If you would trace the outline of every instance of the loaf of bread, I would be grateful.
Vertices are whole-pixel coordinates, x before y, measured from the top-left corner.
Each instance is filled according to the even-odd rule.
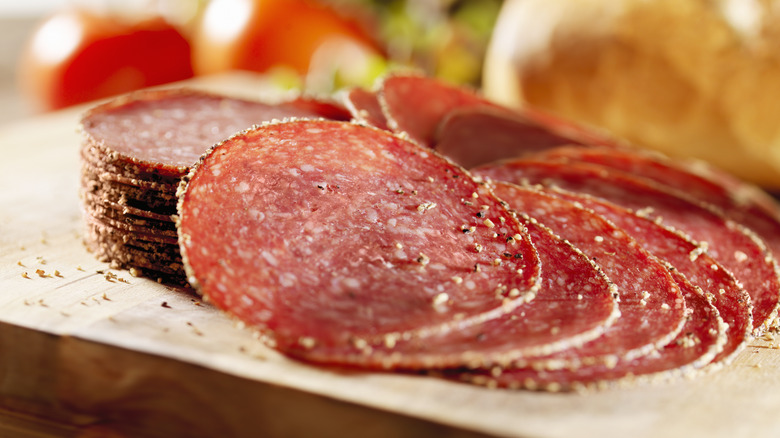
[[[638,146],[658,150],[672,156],[700,158],[736,175],[771,190],[780,190],[780,20],[780,2],[755,0],[507,0],[498,19],[486,59],[483,88],[487,97],[512,106],[530,105],[581,123],[601,128]]]

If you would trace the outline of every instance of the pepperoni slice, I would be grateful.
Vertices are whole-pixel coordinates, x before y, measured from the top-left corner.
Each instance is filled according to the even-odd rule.
[[[616,323],[607,329],[603,336],[578,348],[565,350],[550,356],[527,359],[527,363],[537,369],[551,365],[575,368],[582,363],[611,363],[617,360],[627,360],[656,351],[674,339],[684,324],[685,306],[679,285],[661,262],[645,250],[622,230],[600,216],[565,200],[548,195],[535,190],[504,183],[497,183],[493,191],[515,210],[535,218],[588,255],[600,266],[617,287],[621,316]]]
[[[207,153],[189,175],[180,198],[178,226],[182,256],[193,286],[218,306],[267,334],[278,349],[306,360],[339,364],[368,354],[372,348],[402,339],[431,336],[499,317],[533,298],[539,290],[539,258],[524,229],[485,185],[475,182],[467,172],[432,152],[380,129],[342,122],[301,120],[260,126],[227,140]]]
[[[652,154],[638,150],[591,148],[563,147],[545,151],[543,158],[592,163],[627,172],[641,177],[648,178],[671,189],[683,192],[694,199],[714,206],[727,217],[755,232],[764,242],[777,260],[780,255],[780,223],[778,203],[758,188],[742,182],[702,163],[688,163],[673,161],[658,154]],[[780,289],[776,295],[766,294],[756,298],[755,307],[770,309],[770,317],[776,315],[780,294]],[[771,318],[766,318],[763,323],[767,328]]]
[[[632,176],[626,173],[586,163],[567,163],[526,160],[516,160],[481,169],[481,174],[499,180],[542,184],[599,197],[682,231],[698,242],[700,247],[699,252],[706,250],[741,282],[753,302],[753,322],[757,332],[771,319],[780,284],[776,262],[761,240],[748,230],[711,210],[684,197],[678,196],[652,181]]]

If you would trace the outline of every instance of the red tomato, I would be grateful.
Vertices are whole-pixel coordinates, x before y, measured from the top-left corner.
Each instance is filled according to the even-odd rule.
[[[360,25],[337,12],[314,1],[300,0],[212,0],[207,6],[193,34],[193,63],[196,74],[205,74],[234,69],[265,71],[274,66],[287,66],[302,74],[307,71],[312,54],[328,39],[339,37],[360,43],[380,54],[381,48]]]
[[[18,78],[21,92],[29,98],[38,109],[51,110],[127,92],[149,86],[185,79],[193,76],[189,43],[176,28],[158,18],[135,22],[123,21],[119,19],[82,10],[73,9],[56,13],[41,24],[31,37],[19,63]]]

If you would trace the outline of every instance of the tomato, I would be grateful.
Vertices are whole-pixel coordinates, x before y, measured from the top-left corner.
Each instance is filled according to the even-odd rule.
[[[139,21],[132,21],[81,9],[70,9],[58,12],[44,21],[32,35],[19,62],[18,76],[20,89],[23,95],[30,99],[37,109],[51,110],[115,95],[146,87],[193,77],[189,43],[177,29],[160,18],[150,18]]]
[[[206,7],[193,35],[193,63],[196,74],[206,74],[235,69],[239,69],[263,72],[277,66],[285,66],[301,74],[307,73],[313,54],[327,41],[341,38],[361,45],[376,53],[381,53],[381,48],[368,33],[356,22],[314,1],[300,0],[212,0]]]

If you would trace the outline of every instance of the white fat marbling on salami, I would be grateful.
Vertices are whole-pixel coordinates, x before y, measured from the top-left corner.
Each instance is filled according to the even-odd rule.
[[[495,318],[532,299],[538,290],[539,264],[537,254],[523,228],[490,192],[459,167],[404,140],[384,131],[349,123],[303,120],[263,125],[238,135],[212,149],[192,171],[180,198],[178,223],[182,254],[195,287],[220,307],[273,336],[276,347],[301,357],[321,361],[337,361],[344,356],[358,357],[393,333],[423,337]],[[251,292],[252,306],[247,306],[242,298]],[[208,248],[209,257],[201,257],[201,248]],[[483,223],[488,219],[495,224],[491,229]],[[233,190],[247,183],[249,190]],[[422,203],[436,207],[419,209]],[[308,169],[292,174],[289,169]],[[464,281],[453,282],[454,275]]]
[[[693,254],[691,261],[695,262],[704,250],[734,276],[753,300],[759,303],[771,302],[780,288],[780,276],[775,262],[761,240],[752,233],[712,209],[677,194],[650,180],[636,177],[624,172],[588,163],[565,163],[541,160],[522,159],[508,161],[492,166],[485,166],[478,171],[481,175],[499,180],[521,183],[539,184],[594,196],[632,211],[657,223],[683,232],[697,243],[688,254]],[[773,306],[752,306],[752,319],[761,325],[771,315]],[[740,252],[746,254],[747,258],[733,256]]]
[[[674,161],[657,153],[630,149],[563,147],[547,151],[539,156],[547,160],[557,160],[565,162],[586,162],[625,172],[654,181],[673,191],[679,196],[687,197],[693,201],[711,206],[730,219],[756,233],[766,245],[776,262],[780,255],[780,205],[771,197],[757,187],[752,186],[701,162]],[[780,299],[780,287],[773,293],[753,294],[754,314],[754,323],[759,331],[770,327],[776,314]],[[733,255],[734,261],[738,263],[746,262],[749,257],[745,252],[737,250]]]
[[[82,129],[97,142],[130,159],[179,167],[189,167],[212,145],[256,124],[289,117],[316,117],[315,113],[286,104],[273,104],[232,98],[199,92],[174,90],[161,92],[139,93],[93,109],[82,119]]]
[[[433,368],[505,366],[513,361],[524,357],[544,355],[581,345],[602,335],[619,317],[616,289],[606,276],[587,256],[531,218],[521,217],[538,251],[542,266],[541,287],[535,299],[497,318],[421,338],[386,335],[384,345],[374,345],[370,355],[343,358],[345,362],[371,368],[429,369]],[[455,275],[451,280],[472,290],[477,286],[474,282]],[[445,310],[449,294],[442,293],[435,298],[440,309]],[[520,291],[510,291],[510,296]]]

